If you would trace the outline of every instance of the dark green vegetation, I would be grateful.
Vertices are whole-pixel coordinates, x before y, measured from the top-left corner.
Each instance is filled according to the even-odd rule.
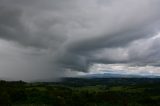
[[[20,81],[9,82],[5,81],[0,81],[0,106],[160,106],[160,79],[133,78],[128,79],[126,78],[102,78],[90,79],[72,78],[68,78],[63,81],[58,83],[45,83],[27,83]]]

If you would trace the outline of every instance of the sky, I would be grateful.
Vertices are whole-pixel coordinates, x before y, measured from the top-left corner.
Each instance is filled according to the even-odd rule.
[[[75,76],[86,73],[103,73],[110,71],[114,73],[145,74],[149,74],[160,75],[160,4],[160,0],[0,0],[0,79],[24,80],[29,81],[41,79],[57,79],[66,76]]]

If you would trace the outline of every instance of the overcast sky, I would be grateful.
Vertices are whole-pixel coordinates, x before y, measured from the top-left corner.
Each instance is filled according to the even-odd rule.
[[[40,79],[54,79],[65,76],[73,76],[83,72],[89,73],[111,71],[121,73],[139,73],[137,74],[146,73],[160,75],[160,4],[160,0],[0,0],[0,78],[19,80],[24,80],[28,81]]]

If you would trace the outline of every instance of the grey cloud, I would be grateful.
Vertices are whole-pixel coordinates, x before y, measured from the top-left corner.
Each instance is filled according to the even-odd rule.
[[[153,37],[146,39],[139,40],[138,42],[133,43],[133,45],[129,48],[130,60],[131,62],[135,64],[136,62],[136,64],[145,65],[149,65],[158,66],[160,65],[159,56],[160,56],[159,54],[160,50],[159,48],[160,44],[159,42],[160,38],[158,37],[156,39],[154,35]],[[160,34],[156,35],[157,36],[160,36],[158,35]],[[142,43],[137,43],[140,42]]]
[[[96,63],[101,63],[99,62],[106,64],[113,64],[120,63],[127,64],[133,66],[159,66],[160,64],[159,57],[160,57],[159,53],[160,51],[159,47],[160,45],[159,41],[160,39],[160,35],[159,33],[154,36],[146,38],[136,40],[132,42],[126,46],[125,47],[113,48],[106,48],[98,51],[93,54],[93,56],[95,60]]]
[[[0,39],[3,39],[7,42],[17,43],[17,45],[9,45],[21,49],[26,49],[26,51],[18,52],[21,55],[16,55],[16,59],[23,58],[18,61],[25,61],[36,65],[29,64],[27,69],[35,72],[46,73],[45,77],[52,74],[54,78],[56,73],[64,75],[65,70],[82,71],[87,72],[90,66],[95,63],[104,63],[106,64],[115,63],[113,64],[120,63],[142,65],[159,65],[159,58],[158,58],[160,50],[158,49],[159,43],[158,37],[153,41],[145,40],[153,37],[159,30],[160,15],[158,11],[160,10],[159,6],[160,4],[159,0],[123,0],[119,1],[115,0],[68,0],[69,1],[61,0],[32,0],[28,1],[24,0],[0,0]],[[139,51],[147,45],[153,45],[144,52]],[[17,62],[13,67],[18,67],[21,62]],[[22,69],[26,70],[25,63]],[[135,42],[138,42],[138,46],[135,45]],[[3,60],[8,60],[7,56]],[[12,57],[12,55],[8,56],[8,57]]]

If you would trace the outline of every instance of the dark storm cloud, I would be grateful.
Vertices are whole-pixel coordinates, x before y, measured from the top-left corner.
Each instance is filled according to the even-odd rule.
[[[14,70],[25,70],[24,72],[28,74],[34,72],[33,76],[40,72],[40,77],[34,77],[36,78],[47,78],[47,75],[51,77],[61,76],[65,75],[65,70],[82,71],[86,72],[91,65],[96,63],[111,64],[115,64],[120,63],[134,65],[159,65],[159,43],[158,37],[155,37],[159,31],[160,13],[158,12],[160,9],[160,4],[159,0],[123,0],[119,1],[115,0],[67,0],[26,0],[0,0],[0,38],[4,40],[0,41],[0,45],[7,44],[9,45],[0,48],[4,53],[0,54],[1,57],[5,55],[5,52],[11,52],[3,58],[4,64],[10,64],[9,68],[2,68],[5,70],[10,70],[13,66],[13,72],[17,73],[22,71],[15,72]],[[146,44],[150,47],[146,49]],[[15,55],[11,56],[13,52]],[[146,50],[140,51],[145,48]],[[11,48],[7,50],[9,46]],[[18,61],[15,64],[14,61]],[[21,65],[22,67],[17,69]]]
[[[1,28],[0,33],[1,38],[7,39],[8,40],[12,40],[21,44],[25,46],[31,46],[44,47],[48,47],[48,46],[50,43],[54,45],[60,41],[63,41],[63,36],[65,39],[65,37],[58,33],[54,33],[49,30],[51,30],[50,28],[52,25],[57,23],[53,21],[55,20],[48,19],[44,19],[47,17],[43,9],[41,10],[39,6],[35,7],[34,8],[34,4],[36,5],[37,2],[35,1],[27,2],[23,0],[22,1],[16,0],[17,1],[6,0],[6,2],[2,1],[3,2],[5,2],[0,5],[1,8],[0,13],[0,18],[1,22],[0,27]],[[42,16],[41,18],[41,13],[39,12],[42,12]]]

